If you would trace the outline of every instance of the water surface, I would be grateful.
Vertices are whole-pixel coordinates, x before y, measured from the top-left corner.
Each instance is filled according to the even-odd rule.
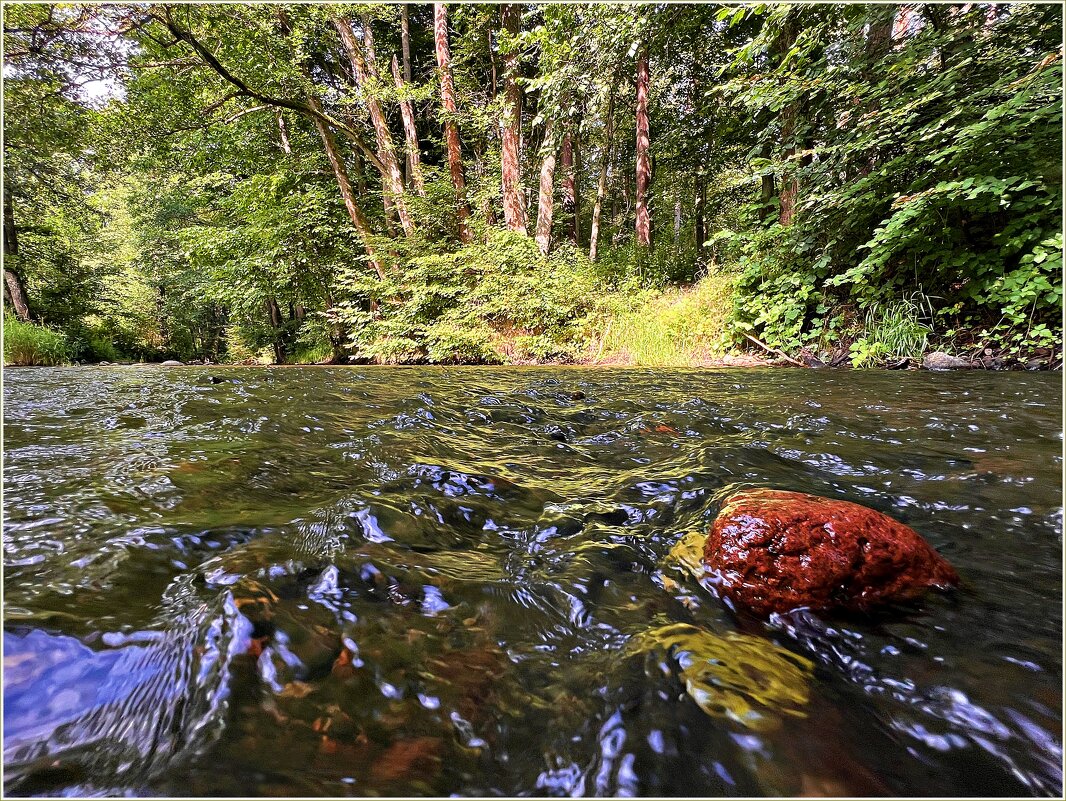
[[[955,374],[749,370],[98,367],[7,370],[4,385],[4,757],[7,794],[324,795],[1061,795],[1062,392],[1060,374]],[[957,567],[963,588],[873,618],[823,619],[800,610],[765,622],[736,615],[718,600],[694,563],[706,529],[729,493],[750,485],[804,491],[866,504],[913,526]]]

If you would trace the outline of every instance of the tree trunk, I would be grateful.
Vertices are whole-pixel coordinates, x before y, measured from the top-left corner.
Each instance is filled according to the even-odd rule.
[[[760,194],[761,205],[759,212],[759,217],[760,221],[765,220],[768,214],[769,208],[769,204],[772,200],[776,191],[774,172],[764,172],[761,177]]]
[[[401,99],[399,104],[405,133],[407,156],[406,160],[408,181],[413,190],[420,196],[425,197],[424,179],[421,168],[420,149],[415,122],[413,108],[411,101],[407,99]],[[397,59],[394,54],[391,61],[392,72],[396,86],[402,96],[406,84],[401,76]]]
[[[313,117],[314,121],[321,138],[338,186],[351,220],[365,247],[371,266],[381,279],[385,279],[385,271],[371,244],[373,233],[369,223],[356,201],[348,174],[334,137],[328,126],[319,117]],[[308,102],[312,108],[319,109],[320,104],[317,98],[309,97]]]
[[[590,261],[596,261],[600,231],[602,207],[606,192],[608,172],[611,155],[613,132],[613,117],[617,77],[610,88],[605,123],[605,139],[595,201],[594,205],[590,231],[589,254]]]
[[[521,113],[521,90],[517,82],[519,67],[519,52],[513,48],[504,57],[504,109],[501,118],[501,163],[503,204],[505,223],[509,229],[527,234],[525,202],[521,178],[520,153]],[[518,35],[520,24],[520,10],[517,4],[506,4],[501,6],[501,16],[504,29],[512,36]]]
[[[283,322],[281,312],[276,300],[273,296],[268,296],[265,301],[265,304],[273,334],[272,344],[274,352],[275,364],[283,364],[285,360],[285,351],[284,344],[282,340]]]
[[[796,141],[799,110],[799,101],[791,101],[780,110],[781,130],[781,142],[784,160],[787,165],[780,181],[779,196],[779,224],[786,227],[792,224],[798,197],[798,184],[795,174],[794,158],[797,152]],[[796,23],[791,14],[785,20],[780,34],[775,44],[778,58],[782,58],[794,45],[798,32]]]
[[[887,5],[870,7],[871,16],[869,20],[866,42],[866,57],[868,64],[874,63],[886,54],[891,47],[893,36],[894,21],[896,17],[896,10],[894,6]]]
[[[497,94],[497,68],[495,54],[493,50],[493,44],[492,31],[490,27],[488,31],[488,47],[490,70],[490,97],[495,98]]]
[[[3,253],[7,263],[4,267],[4,297],[12,306],[18,319],[23,322],[30,322],[34,320],[34,316],[30,308],[27,296],[21,276],[13,264],[18,253],[18,245],[17,230],[14,219],[10,184],[4,186],[4,210]]]
[[[650,131],[648,115],[649,72],[647,45],[642,45],[638,54],[637,65],[636,90],[636,196],[635,200],[636,210],[635,233],[638,247],[646,249],[651,247],[651,221],[648,203],[651,180],[650,145]]]
[[[282,112],[281,108],[275,108],[275,112],[278,126],[280,143],[283,153],[287,155],[291,155],[292,151],[287,125]]]
[[[444,127],[449,168],[456,195],[458,224],[460,240],[466,244],[473,243],[473,235],[469,225],[469,209],[466,198],[466,188],[461,155],[461,145],[456,121],[457,107],[451,70],[451,63],[447,22],[447,6],[437,2],[434,6],[434,31],[435,47],[440,77],[442,104],[445,112]]]
[[[5,266],[4,271],[4,291],[5,297],[11,304],[18,319],[23,322],[32,322],[34,318],[29,306],[23,283],[20,276],[16,270]]]
[[[403,82],[409,86],[412,82],[408,10],[405,3],[401,8],[401,36],[402,70]],[[413,185],[415,171],[413,157],[409,149],[408,156],[405,164],[407,172],[406,178],[409,185]],[[420,151],[418,155],[420,160]]]
[[[403,64],[403,76],[404,82],[410,84],[412,80],[410,49],[409,20],[408,15],[407,4],[401,5],[401,45]]]
[[[577,244],[579,231],[576,172],[573,136],[569,131],[563,139],[560,161],[563,172],[562,188],[563,202],[563,209],[568,218],[568,234],[571,241]]]
[[[900,6],[898,12],[895,16],[891,31],[891,40],[896,41],[904,39],[909,35],[913,25],[915,8],[915,4],[905,4]]]
[[[356,39],[350,23],[346,19],[338,17],[332,20],[340,38],[356,79],[363,90],[362,96],[370,115],[378,147],[378,156],[385,168],[382,174],[387,206],[395,210],[405,234],[409,237],[415,234],[415,227],[406,205],[403,177],[396,155],[395,146],[380,104],[368,89],[372,79],[378,76],[373,54],[373,42],[369,24],[363,21],[364,40],[366,47],[365,54]]]
[[[554,176],[556,165],[556,145],[553,133],[553,123],[549,120],[545,127],[544,138],[542,149],[545,155],[541,166],[538,201],[538,212],[535,239],[542,254],[546,255],[550,247],[553,212]]]
[[[865,52],[865,65],[863,71],[868,86],[877,84],[877,71],[881,62],[890,51],[892,46],[892,32],[896,11],[894,6],[871,6]],[[859,175],[868,176],[876,166],[878,153],[876,149],[870,149],[865,155],[865,163],[858,168]],[[880,108],[876,100],[868,105],[865,114],[875,113]],[[858,124],[859,113],[855,108],[853,124]]]
[[[335,311],[336,304],[332,292],[327,291],[325,302],[325,316],[329,324],[328,336],[331,347],[331,364],[341,364],[347,362],[347,348],[345,344],[347,333],[343,324]]]

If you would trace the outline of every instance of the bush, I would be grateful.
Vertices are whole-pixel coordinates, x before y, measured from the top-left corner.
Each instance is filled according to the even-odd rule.
[[[90,315],[67,327],[67,351],[72,358],[83,362],[120,361],[123,357],[115,343],[113,328],[95,315]]]
[[[572,359],[581,349],[583,317],[590,311],[599,286],[593,267],[582,253],[565,243],[546,257],[540,253],[533,239],[510,231],[491,230],[488,242],[467,245],[451,252],[435,252],[432,244],[409,250],[419,254],[402,259],[383,282],[362,269],[348,271],[342,279],[350,298],[337,309],[337,318],[351,334],[350,345],[357,356],[382,362],[489,363],[535,359]]]
[[[22,322],[9,315],[4,315],[3,346],[5,364],[23,366],[48,366],[62,364],[68,361],[68,340],[63,334],[43,326]]]

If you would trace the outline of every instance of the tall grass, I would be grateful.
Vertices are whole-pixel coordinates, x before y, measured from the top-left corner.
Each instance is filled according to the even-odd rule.
[[[919,292],[910,297],[883,304],[875,303],[867,310],[864,335],[851,345],[851,360],[854,367],[870,366],[892,359],[917,358],[926,350],[932,329],[927,322],[932,316],[929,300]]]
[[[68,361],[68,344],[66,336],[43,326],[22,322],[10,315],[5,315],[3,329],[3,351],[5,364],[23,366],[57,365]]]
[[[616,312],[608,317],[598,344],[593,350],[592,360],[598,363],[664,367],[696,366],[727,352],[729,343],[726,325],[732,301],[732,276],[716,272],[705,277],[693,287],[646,296],[636,306]]]

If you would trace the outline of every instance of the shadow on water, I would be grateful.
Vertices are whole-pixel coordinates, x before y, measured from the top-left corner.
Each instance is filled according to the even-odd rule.
[[[12,374],[4,384],[5,500],[4,758],[7,794],[330,795],[1061,795],[1061,390],[1057,376],[547,369],[176,369],[45,368]],[[720,603],[699,562],[704,532],[730,492],[754,484],[863,502],[913,526],[957,566],[965,584],[958,592],[873,617],[825,620],[801,610],[758,622]]]

